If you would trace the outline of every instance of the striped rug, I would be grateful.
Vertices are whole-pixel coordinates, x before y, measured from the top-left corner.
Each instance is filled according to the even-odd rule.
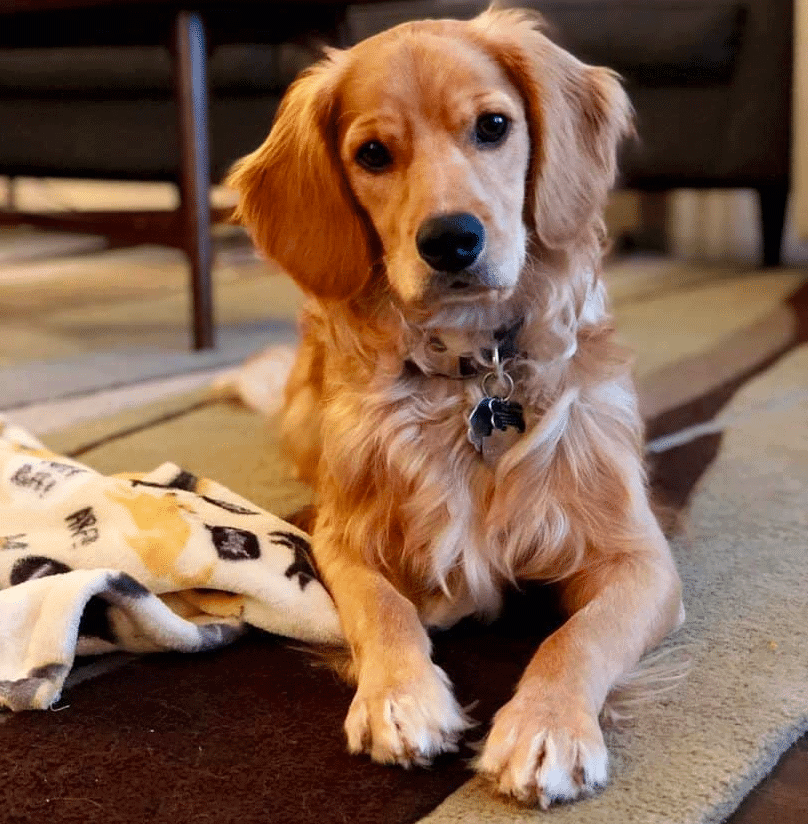
[[[680,532],[673,545],[685,584],[688,621],[675,640],[691,656],[692,671],[682,686],[607,735],[613,761],[610,787],[595,798],[548,812],[554,822],[688,824],[723,821],[749,796],[734,822],[808,821],[808,744],[795,742],[808,730],[808,294],[804,273],[706,269],[632,262],[614,266],[610,274],[619,327],[638,353],[637,372],[647,427],[654,493],[677,514]],[[352,695],[349,689],[282,640],[257,633],[224,650],[200,656],[166,655],[83,663],[55,712],[0,716],[0,775],[4,775],[0,820],[11,822],[182,822],[430,824],[535,822],[540,814],[494,798],[468,768],[471,750],[440,759],[429,771],[386,768],[345,754],[341,725]],[[177,398],[46,436],[52,448],[77,454],[101,471],[147,470],[169,458],[281,514],[308,500],[308,491],[286,479],[273,424],[235,407],[194,396]],[[543,592],[537,587],[511,597],[502,618],[490,627],[468,622],[435,638],[436,657],[452,678],[461,704],[473,703],[481,738],[493,713],[507,698],[536,645],[558,619],[541,607]],[[766,789],[749,793],[793,743],[789,770]]]

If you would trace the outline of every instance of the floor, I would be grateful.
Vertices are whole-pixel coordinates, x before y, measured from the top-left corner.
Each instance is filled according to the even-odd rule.
[[[294,318],[301,296],[285,279],[269,273],[239,230],[225,229],[217,234],[216,298],[221,346],[213,353],[192,353],[188,349],[186,268],[180,254],[153,247],[111,249],[103,239],[42,233],[25,229],[0,230],[0,414],[11,414],[16,422],[40,434],[205,387],[228,368],[267,345],[294,341]],[[705,272],[660,259],[651,278],[647,259],[638,268],[631,260],[618,262],[610,271],[611,291],[619,319],[632,345],[641,352],[638,368],[639,381],[663,368],[672,350],[686,354],[688,346],[701,347],[742,327],[787,295],[804,276],[804,271],[786,271],[761,276],[749,271],[746,298],[729,312],[718,312],[710,297],[710,284],[738,275],[737,267],[712,267],[704,284]],[[781,824],[808,821],[803,794],[808,764],[808,744],[805,737],[785,756],[768,781],[752,794],[731,820],[735,824],[758,822],[776,813]],[[645,329],[635,321],[638,306],[654,300],[693,300],[686,286],[703,285],[695,312],[704,314],[695,328]],[[166,199],[165,191],[148,196]]]
[[[24,227],[0,227],[0,411],[13,411],[14,419],[40,433],[90,417],[97,417],[207,385],[224,369],[233,366],[263,346],[295,340],[294,321],[301,296],[287,278],[266,276],[272,270],[257,256],[240,228],[216,227],[214,279],[217,349],[198,353],[190,350],[188,277],[184,255],[174,250],[151,246],[113,248],[103,238],[38,231]],[[100,208],[171,206],[171,190],[161,185],[58,184],[32,180],[17,193],[26,208],[95,204]]]

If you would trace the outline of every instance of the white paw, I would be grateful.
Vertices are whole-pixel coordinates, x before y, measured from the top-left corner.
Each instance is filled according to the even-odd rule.
[[[597,718],[586,711],[558,705],[553,708],[538,706],[518,695],[498,712],[477,764],[477,770],[491,779],[500,793],[514,797],[523,803],[538,804],[545,809],[555,802],[572,801],[605,785],[608,778],[608,755]]]
[[[353,753],[367,752],[374,761],[387,764],[395,763],[408,767],[414,764],[422,766],[427,764],[439,753],[457,751],[457,741],[470,723],[453,696],[447,676],[440,668],[430,664],[421,675],[383,686],[377,686],[360,682],[346,719],[345,726],[349,751]]]

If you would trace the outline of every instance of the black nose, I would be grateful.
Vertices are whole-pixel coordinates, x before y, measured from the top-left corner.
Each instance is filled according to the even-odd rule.
[[[416,236],[416,244],[420,255],[425,262],[438,271],[455,273],[471,265],[479,255],[484,245],[484,227],[476,217],[467,213],[454,213],[428,218],[421,224]]]

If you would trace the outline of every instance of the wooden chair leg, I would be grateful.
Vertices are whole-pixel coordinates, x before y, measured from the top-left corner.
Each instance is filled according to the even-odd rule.
[[[215,347],[211,270],[212,266],[211,221],[209,200],[210,175],[208,120],[207,60],[205,29],[201,16],[196,12],[178,11],[175,21],[174,38],[172,53],[175,79],[175,96],[178,118],[178,130],[181,159],[180,181],[182,222],[184,226],[186,253],[190,261],[193,311],[193,345],[196,350]]]
[[[668,210],[668,192],[664,190],[636,190],[638,213],[638,222],[636,226],[623,232],[616,242],[617,250],[623,252],[645,252],[665,254],[668,250],[668,234],[667,230]]]
[[[640,236],[642,240],[642,247],[650,251],[664,253],[668,251],[668,241],[667,228],[669,199],[667,191],[641,191],[639,194]]]
[[[3,208],[6,210],[11,212],[16,210],[17,201],[16,194],[16,178],[13,176],[8,176],[7,179],[6,198],[6,202]]]
[[[763,256],[762,265],[766,267],[776,267],[781,265],[781,250],[789,188],[786,184],[773,184],[760,187],[756,190],[759,202],[763,241]]]

